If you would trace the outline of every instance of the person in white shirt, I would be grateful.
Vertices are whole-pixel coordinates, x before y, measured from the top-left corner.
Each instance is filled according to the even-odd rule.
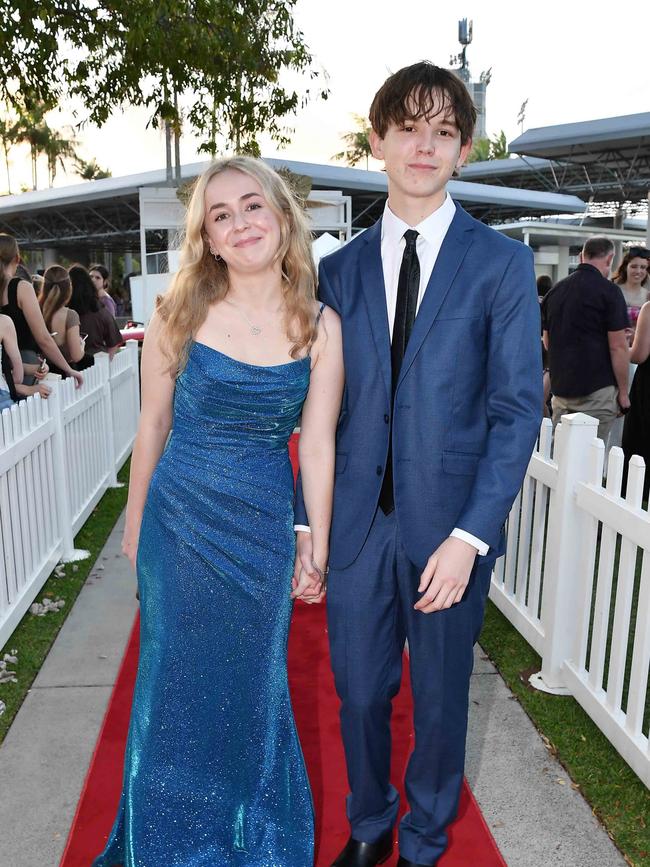
[[[423,61],[392,74],[377,93],[370,110],[373,156],[384,160],[388,181],[388,199],[382,220],[320,263],[319,295],[341,317],[346,383],[337,434],[336,475],[327,590],[328,630],[351,793],[346,803],[351,835],[334,867],[374,867],[390,857],[399,806],[397,791],[390,783],[390,705],[400,686],[404,645],[408,638],[414,710],[415,747],[405,776],[410,810],[399,823],[399,867],[436,864],[447,847],[446,828],[456,815],[463,774],[469,679],[494,561],[504,548],[504,524],[526,471],[539,427],[542,406],[539,310],[531,250],[471,218],[449,197],[446,184],[470,152],[476,112],[464,84],[451,72]],[[298,550],[294,582],[312,570],[309,518],[298,486],[295,511]]]

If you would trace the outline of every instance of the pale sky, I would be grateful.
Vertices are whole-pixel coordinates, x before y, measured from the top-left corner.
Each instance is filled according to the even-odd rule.
[[[263,155],[313,162],[331,162],[331,155],[342,149],[340,135],[354,127],[352,114],[366,115],[372,96],[390,72],[423,58],[448,66],[450,55],[458,52],[457,23],[462,16],[473,20],[474,39],[467,53],[473,79],[491,66],[493,76],[487,92],[487,130],[492,135],[503,129],[509,141],[518,135],[517,115],[522,102],[528,98],[525,128],[650,111],[650,3],[634,0],[620,6],[579,0],[548,0],[536,3],[470,0],[444,4],[430,0],[393,3],[386,0],[299,0],[295,16],[318,65],[328,71],[331,95],[328,100],[315,102],[288,122],[295,128],[292,144],[280,153],[272,142],[263,143]],[[112,117],[101,131],[85,127],[78,135],[82,157],[94,157],[115,176],[164,167],[164,143],[161,133],[146,128],[147,112],[128,108]],[[12,186],[30,182],[28,152],[16,149],[12,155]],[[188,135],[181,145],[183,163],[206,158],[196,155],[196,142]],[[73,173],[57,175],[57,185],[76,183],[79,179]],[[69,107],[62,105],[60,121],[55,115],[50,121],[55,126],[70,118]],[[46,168],[42,166],[39,187],[46,184]],[[6,186],[4,170],[0,169],[0,190]]]

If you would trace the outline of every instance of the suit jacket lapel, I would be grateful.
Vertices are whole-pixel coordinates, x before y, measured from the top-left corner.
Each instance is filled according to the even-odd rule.
[[[360,252],[359,263],[361,282],[368,311],[373,338],[375,343],[382,373],[389,398],[392,390],[391,371],[391,353],[385,288],[381,254],[381,219],[363,234],[366,243]]]
[[[473,221],[460,206],[456,204],[456,213],[443,241],[419,309],[417,313],[401,367],[397,387],[398,387],[414,360],[438,314],[455,276],[470,246],[473,229]]]

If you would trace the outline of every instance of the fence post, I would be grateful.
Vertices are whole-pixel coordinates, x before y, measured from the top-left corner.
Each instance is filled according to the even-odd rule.
[[[117,481],[113,423],[112,396],[110,377],[110,360],[108,355],[104,352],[95,354],[95,366],[99,369],[102,386],[102,408],[104,420],[104,439],[105,447],[104,451],[108,469],[107,478],[107,485],[111,488],[118,488],[123,486]]]
[[[72,515],[68,490],[69,464],[69,457],[66,453],[63,417],[63,395],[64,383],[60,380],[47,382],[51,390],[48,401],[54,425],[54,431],[52,439],[52,450],[55,497],[57,507],[59,528],[62,542],[62,553],[60,559],[64,562],[71,562],[85,559],[90,556],[90,552],[84,549],[75,549],[72,528]]]
[[[590,445],[597,436],[598,420],[582,413],[564,415],[556,430],[554,458],[558,466],[557,487],[551,493],[550,500],[541,617],[541,623],[544,630],[544,648],[541,672],[531,676],[530,683],[537,688],[549,692],[567,694],[563,674],[563,663],[572,657],[577,627],[581,619],[581,606],[585,604],[578,579],[581,548],[580,541],[584,516],[577,505],[576,484],[590,478]]]
[[[127,350],[130,354],[129,360],[133,373],[131,388],[132,398],[133,404],[132,408],[133,430],[133,436],[135,437],[137,431],[140,413],[140,381],[139,358],[139,348],[137,340],[127,340]]]

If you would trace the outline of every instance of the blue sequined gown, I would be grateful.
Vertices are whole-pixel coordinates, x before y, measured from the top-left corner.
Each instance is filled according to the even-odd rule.
[[[311,796],[289,698],[286,667],[286,645],[291,612],[290,585],[294,562],[293,481],[287,446],[306,395],[310,374],[309,358],[270,367],[248,365],[195,341],[175,389],[173,434],[152,478],[142,522],[137,565],[141,612],[141,652],[127,747],[123,792],[115,824],[104,853],[95,860],[95,867],[308,867],[313,864],[313,817]]]

